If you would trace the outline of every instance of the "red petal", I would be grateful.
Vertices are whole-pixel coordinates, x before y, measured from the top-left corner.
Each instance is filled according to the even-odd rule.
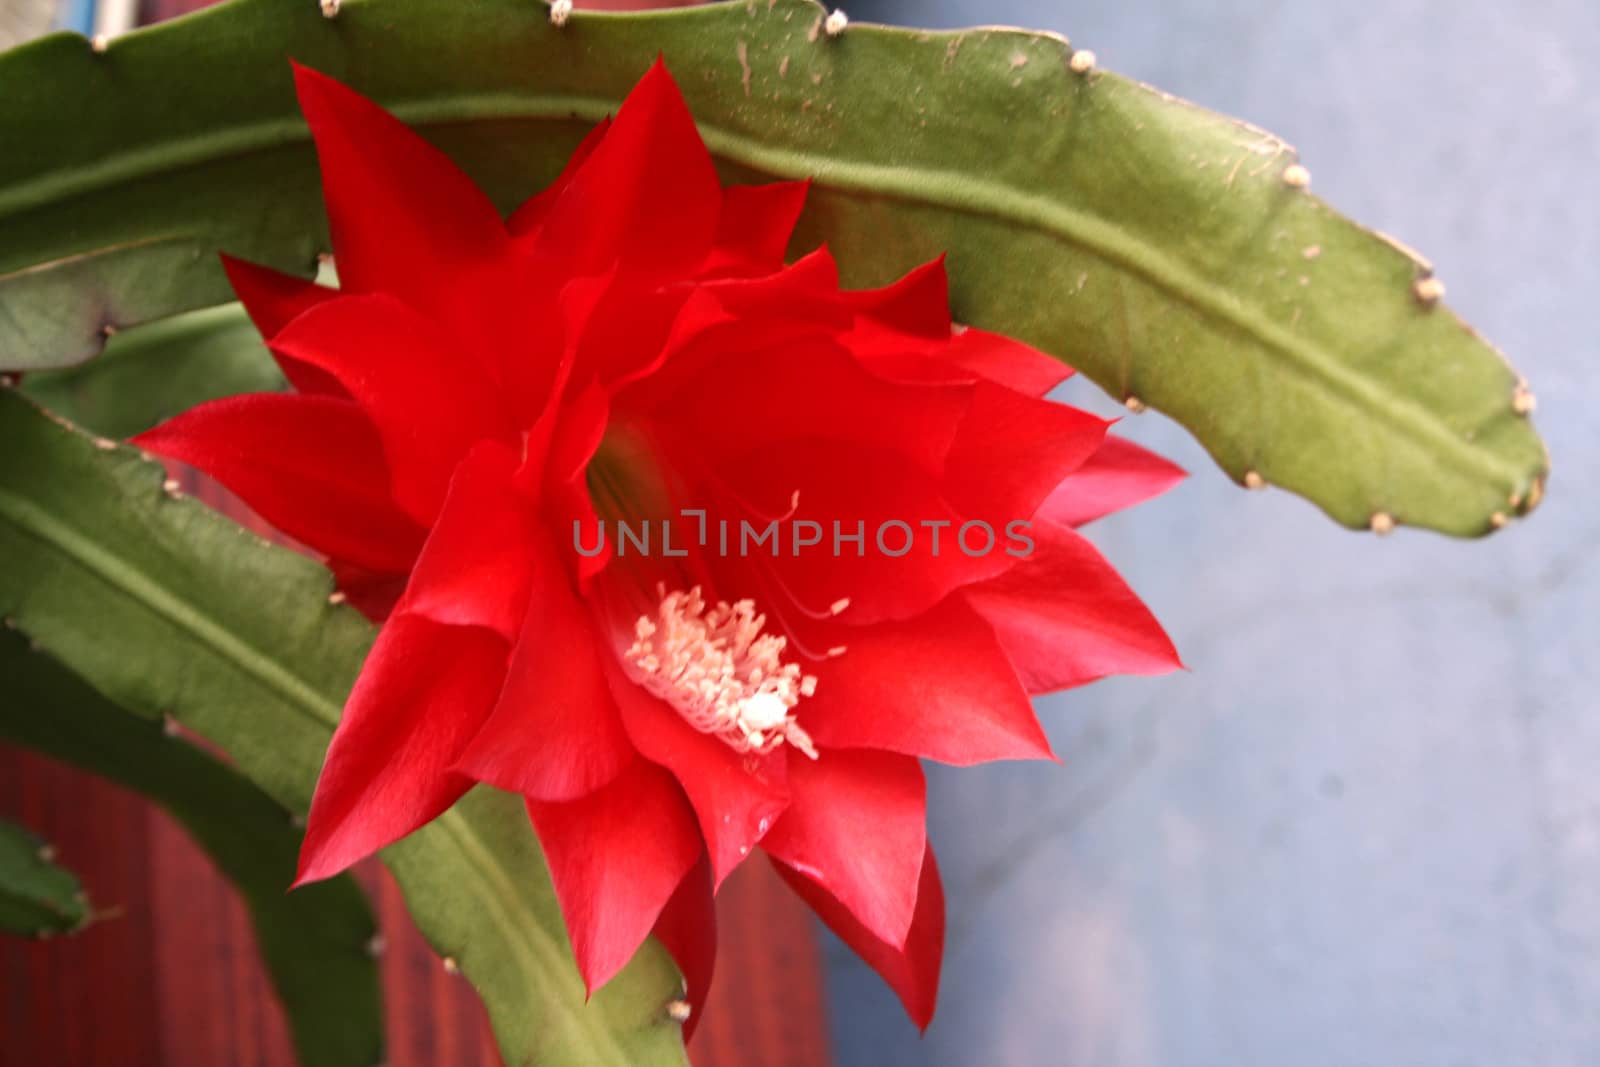
[[[634,410],[652,410],[681,391],[687,384],[704,377],[706,364],[737,352],[768,349],[805,340],[829,340],[828,333],[848,325],[848,317],[829,298],[832,289],[819,294],[817,287],[834,269],[824,253],[815,253],[776,274],[758,279],[722,280],[695,285],[648,361],[635,361],[632,370],[613,384],[630,386],[625,396],[618,396],[618,403]]]
[[[1178,484],[1187,475],[1184,470],[1171,462],[1123,438],[1108,435],[1100,448],[1080,467],[1065,479],[1041,506],[1038,516],[1063,525],[1076,527],[1157,496]]]
[[[516,642],[528,604],[532,547],[535,535],[533,521],[512,483],[518,460],[510,450],[490,441],[477,446],[455,470],[446,499],[413,571],[405,596],[405,610],[447,625],[480,626],[495,631],[508,642]]]
[[[298,315],[324,301],[339,296],[339,290],[322,286],[312,280],[304,279],[233,257],[223,253],[220,258],[230,284],[262,337],[269,340]]]
[[[1160,674],[1182,667],[1172,643],[1148,609],[1090,543],[1071,530],[1046,521],[1034,521],[1032,531],[1038,547],[1030,557],[999,578],[963,590],[971,605],[990,622],[1029,693],[1042,693],[1078,685],[1112,674]]]
[[[968,412],[973,390],[965,385],[899,385],[877,377],[841,346],[819,337],[804,337],[762,349],[757,331],[732,327],[720,331],[714,344],[723,351],[664,405],[658,417],[679,426],[693,446],[715,463],[784,441],[811,438],[842,442],[900,453],[930,475],[940,472]]]
[[[947,278],[944,256],[915,268],[897,281],[881,289],[845,291],[840,295],[847,305],[881,325],[922,337],[943,340],[951,336],[952,323],[950,316]]]
[[[572,571],[580,593],[588,595],[592,578],[603,571],[613,557],[614,550],[613,535],[606,534],[585,480],[580,479],[564,483],[553,483],[544,489],[544,504],[553,529],[564,539],[567,531],[572,530],[574,549],[570,557]],[[585,554],[577,551],[579,545],[583,546]]]
[[[547,459],[547,472],[551,483],[569,483],[581,478],[603,439],[609,416],[609,392],[597,382],[591,382],[588,386],[571,390],[559,410]]]
[[[918,338],[916,344],[907,344],[906,335],[871,329],[863,330],[859,323],[852,335],[859,339],[853,346],[873,372],[889,380],[911,383],[971,383],[985,381],[1033,397],[1041,397],[1074,373],[1070,367],[1036,349],[1003,336],[965,327],[941,342]]]
[[[885,752],[827,749],[814,761],[797,752],[789,754],[790,807],[762,843],[771,855],[823,885],[872,935],[897,947],[904,944],[915,912],[919,871],[926,845],[924,782],[920,764],[913,758]]]
[[[797,314],[826,314],[830,320],[836,320],[842,328],[849,325],[850,311],[838,302],[839,286],[838,266],[827,246],[823,245],[771,275],[761,278],[712,281],[704,283],[742,308],[752,302],[756,304],[778,302],[779,306],[792,303],[797,294],[821,295],[827,297],[828,308],[797,308]]]
[[[684,277],[696,271],[713,245],[722,196],[720,182],[684,100],[664,65],[659,60],[628,95],[611,127],[545,221],[537,246],[563,259],[574,274],[594,274],[620,264],[624,271],[656,278]]]
[[[915,617],[964,585],[1000,574],[1017,561],[1004,553],[1004,531],[991,528],[993,545],[981,526],[969,527],[965,550],[960,539],[965,519],[943,499],[937,480],[899,453],[852,443],[812,439],[791,441],[750,452],[724,471],[728,492],[747,504],[747,511],[728,516],[738,520],[752,514],[776,516],[789,512],[795,492],[800,496],[792,519],[778,525],[782,551],[773,559],[768,548],[752,548],[748,559],[717,560],[718,565],[780,577],[782,583],[769,579],[761,600],[763,609],[786,615],[783,598],[792,596],[814,615],[825,616],[833,603],[847,599],[849,608],[839,621],[852,625]],[[862,542],[834,540],[835,523],[842,538],[862,534]],[[801,535],[821,539],[808,547],[794,545]],[[796,619],[785,617],[786,629],[804,628]],[[754,519],[752,526],[759,531],[764,523]]]
[[[682,288],[658,288],[642,286],[634,275],[618,275],[605,289],[582,327],[575,372],[581,380],[591,377],[609,385],[638,377],[659,360],[664,350],[671,346],[670,335],[692,291]]]
[[[701,271],[708,276],[741,276],[770,274],[782,269],[787,247],[805,201],[810,182],[806,180],[724,188],[715,246]]]
[[[683,1027],[684,1040],[689,1041],[698,1025],[712,983],[717,946],[716,916],[709,863],[703,857],[686,876],[661,913],[653,932],[673,957],[685,979],[686,997],[692,1010]]]
[[[1099,448],[1109,423],[1077,408],[1037,399],[982,381],[973,388],[971,406],[947,457],[942,487],[947,500],[966,517],[987,519],[998,532],[1014,521],[1030,519],[1053,490]]]
[[[676,711],[629,679],[613,656],[608,656],[608,678],[629,737],[645,757],[673,772],[695,810],[710,858],[714,882],[718,887],[785,811],[788,803],[784,754],[780,751],[765,756],[743,755],[721,740],[693,729]]]
[[[567,803],[528,802],[528,810],[546,856],[580,972],[589,993],[603,985],[625,965],[649,933],[671,897],[702,854],[702,845],[686,802],[670,775],[644,760],[635,760],[614,782],[587,797]]]
[[[551,413],[552,434],[538,491],[549,529],[556,531],[558,543],[573,529],[574,546],[600,546],[599,551],[588,554],[574,552],[570,569],[580,593],[587,593],[590,578],[601,571],[610,558],[611,542],[603,535],[585,475],[587,467],[604,436],[610,416],[610,392],[595,381],[584,387],[572,386]]]
[[[584,342],[587,327],[607,293],[612,276],[577,278],[562,286],[542,319],[526,323],[526,330],[538,335],[536,344],[510,343],[505,346],[499,379],[516,424],[529,428],[523,436],[524,474],[529,489],[537,491],[551,447],[563,422],[573,414],[568,400],[580,386],[592,387],[593,373],[576,367],[580,347]],[[607,412],[606,396],[601,397],[598,404],[583,396],[578,413],[598,436],[603,434]],[[506,299],[517,304],[529,303],[518,312],[525,317],[534,305],[513,294]]]
[[[325,196],[342,286],[347,293],[387,293],[439,324],[450,338],[452,354],[472,360],[494,379],[506,376],[507,367],[547,366],[560,351],[559,334],[551,330],[553,289],[530,257],[517,254],[495,206],[448,158],[376,105],[333,80],[297,66],[296,79],[302,106],[317,144]],[[507,393],[508,406],[524,399],[515,388]]]
[[[764,330],[774,338],[794,337],[802,326],[816,333],[820,327],[835,335],[849,331],[855,316],[839,299],[837,266],[825,245],[773,273],[755,277],[707,279],[696,285],[697,294],[708,294],[725,313],[721,318],[740,330]],[[685,343],[692,338],[689,331],[675,330],[675,339]]]
[[[903,948],[884,942],[862,926],[826,889],[781,862],[773,862],[779,874],[816,913],[823,922],[887,982],[900,999],[912,1021],[925,1031],[935,1012],[944,943],[945,913],[943,890],[931,845],[927,850],[921,868],[915,915]]]
[[[1017,675],[994,632],[958,595],[913,620],[864,628],[851,635],[843,656],[814,665],[819,681],[814,695],[797,706],[798,720],[821,747],[872,747],[962,766],[1000,759],[1052,759],[1050,748]]]
[[[134,438],[139,447],[195,466],[219,480],[275,527],[320,552],[387,574],[409,570],[421,545],[425,531],[397,508],[389,493],[389,475],[376,429],[354,403],[332,397],[253,393],[204,403]]]
[[[316,305],[339,295],[337,290],[225,255],[221,259],[231,285],[263,339],[270,340],[298,315]],[[327,372],[274,352],[273,356],[288,379],[300,393],[348,397],[342,386]]]
[[[587,133],[569,158],[562,171],[548,187],[531,197],[515,210],[507,221],[507,229],[515,236],[533,235],[540,228],[555,204],[608,133],[612,120],[606,117]]]
[[[1030,396],[1041,397],[1074,373],[1073,369],[1056,359],[1032,347],[1004,336],[969,327],[957,334],[940,354],[942,358],[983,378]]]
[[[345,298],[321,304],[298,317],[279,334],[272,345],[284,354],[332,373],[357,400],[379,430],[393,481],[394,497],[407,512],[424,524],[431,524],[444,496],[455,467],[478,441],[494,438],[513,445],[518,436],[491,381],[471,362],[457,357],[447,338],[441,337],[432,323],[389,295],[371,295]]]
[[[635,757],[607,684],[602,662],[610,658],[610,651],[599,644],[592,616],[573,591],[554,549],[543,541],[527,550],[522,581],[529,582],[526,617],[514,651],[503,692],[489,720],[462,757],[460,769],[478,779],[541,801],[571,800],[591,793],[615,779]]]
[[[296,64],[293,70],[300,103],[316,145],[341,286],[349,292],[391,292],[419,309],[432,306],[439,286],[463,268],[500,255],[510,241],[496,207],[450,159],[373,102],[327,76]]]
[[[437,817],[471,786],[472,780],[449,770],[490,709],[504,677],[506,644],[486,629],[444,626],[401,612],[383,626],[346,705],[317,784],[301,853],[297,885],[332,876]]]

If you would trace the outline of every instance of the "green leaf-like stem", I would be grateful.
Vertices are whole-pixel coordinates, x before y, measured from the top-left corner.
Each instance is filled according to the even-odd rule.
[[[811,0],[761,0],[625,16],[578,13],[560,30],[534,0],[347,0],[333,20],[304,0],[239,0],[123,38],[98,55],[80,38],[56,35],[0,58],[0,351],[0,362],[19,369],[80,361],[96,352],[104,330],[228,299],[217,251],[306,273],[327,243],[312,151],[292,93],[287,56],[349,81],[451,153],[506,210],[548,182],[586,128],[612,111],[659,53],[678,77],[710,148],[732,179],[813,178],[798,247],[829,240],[852,284],[880,283],[946,251],[958,318],[1022,338],[1072,363],[1121,400],[1166,411],[1191,430],[1237,481],[1290,488],[1352,527],[1408,523],[1466,536],[1485,533],[1538,502],[1548,462],[1527,418],[1532,396],[1499,354],[1437,301],[1429,266],[1399,245],[1343,219],[1306,191],[1293,151],[1276,137],[1080,62],[1060,37],[1006,30],[926,33],[855,24],[836,38],[821,31],[823,9]]]
[[[243,393],[281,391],[288,386],[240,305],[232,303],[163,319],[113,336],[98,359],[72,367],[28,373],[21,390],[41,405],[98,434],[117,439],[129,438],[204,401]]]
[[[0,932],[26,937],[43,937],[72,932],[84,926],[90,919],[89,905],[77,876],[56,863],[46,842],[28,828],[0,819]],[[16,639],[0,635],[0,642],[14,643]]]

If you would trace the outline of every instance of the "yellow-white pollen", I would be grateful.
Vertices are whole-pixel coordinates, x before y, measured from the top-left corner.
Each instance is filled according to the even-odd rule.
[[[643,615],[635,623],[635,640],[624,656],[638,671],[640,685],[675,708],[695,730],[718,737],[737,751],[767,753],[786,742],[814,760],[818,754],[810,737],[792,716],[797,703],[816,692],[817,677],[805,674],[797,663],[783,661],[787,638],[764,632],[767,620],[749,599],[707,606],[698,585],[687,592],[668,592],[658,585],[660,602],[655,616]]]

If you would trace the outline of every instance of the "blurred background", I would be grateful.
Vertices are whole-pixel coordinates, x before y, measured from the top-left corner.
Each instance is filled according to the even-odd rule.
[[[1337,5],[1261,0],[853,0],[852,19],[947,27],[1003,23],[1056,30],[1097,53],[1101,65],[1266,127],[1298,146],[1320,196],[1364,223],[1395,234],[1433,259],[1455,309],[1499,344],[1533,383],[1555,470],[1541,511],[1486,542],[1460,543],[1406,529],[1385,540],[1341,531],[1298,498],[1238,491],[1180,429],[1156,414],[1125,419],[1119,429],[1185,464],[1194,476],[1169,496],[1098,526],[1091,534],[1168,625],[1192,672],[1160,680],[1116,680],[1043,702],[1042,715],[1066,766],[1004,766],[930,774],[931,832],[948,882],[950,930],[939,1016],[921,1040],[877,980],[836,943],[825,948],[834,1040],[840,1065],[1270,1067],[1588,1065],[1600,1062],[1600,484],[1600,196],[1600,6],[1589,0],[1345,0]],[[1086,383],[1066,395],[1116,414]]]
[[[1337,5],[1265,0],[851,0],[851,18],[927,26],[1009,23],[1064,32],[1111,68],[1271,129],[1299,147],[1320,195],[1362,222],[1395,234],[1433,258],[1455,308],[1505,349],[1534,386],[1556,471],[1541,511],[1486,542],[1460,543],[1404,529],[1387,540],[1342,531],[1295,497],[1238,491],[1178,428],[1156,414],[1124,419],[1121,430],[1187,465],[1194,476],[1170,495],[1091,532],[1170,628],[1192,671],[1172,678],[1116,680],[1044,702],[1042,713],[1065,766],[1001,766],[930,774],[931,833],[946,873],[950,926],[939,1017],[920,1037],[885,987],[842,946],[823,935],[823,1011],[807,942],[764,948],[756,932],[805,929],[760,883],[736,886],[722,975],[753,1008],[713,1009],[697,1063],[822,1064],[828,1057],[845,1067],[1214,1067],[1505,1067],[1600,1063],[1600,716],[1596,716],[1600,433],[1587,405],[1600,396],[1600,68],[1600,8],[1590,0],[1347,0]],[[145,1043],[115,1062],[278,1064],[285,1049],[236,905],[173,828],[107,788],[94,794],[68,773],[13,755],[0,789],[6,811],[52,813],[127,915],[63,946],[4,954],[7,988],[31,989],[0,1029],[49,1031],[93,1007]],[[473,1003],[411,936],[393,888],[369,871],[390,936],[392,1063],[459,1067],[493,1060]],[[135,4],[0,0],[0,36],[32,34],[57,21],[113,33]],[[1064,396],[1107,414],[1123,413],[1084,383]],[[143,18],[172,14],[199,0],[147,0]]]

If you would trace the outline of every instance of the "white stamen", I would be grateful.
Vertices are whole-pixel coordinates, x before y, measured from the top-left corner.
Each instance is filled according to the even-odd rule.
[[[635,640],[624,656],[638,670],[642,687],[673,706],[695,730],[718,737],[737,751],[769,753],[786,741],[814,760],[818,755],[809,735],[795,720],[792,712],[800,700],[815,693],[817,678],[803,674],[799,665],[782,661],[788,639],[764,631],[767,616],[756,613],[753,600],[741,600],[731,605],[720,601],[708,608],[698,585],[685,593],[658,588],[660,603],[655,618],[643,614],[635,623]]]
[[[558,28],[564,27],[569,19],[573,12],[573,0],[552,0],[550,7],[549,18],[551,23]]]
[[[848,17],[844,11],[836,9],[828,15],[824,23],[824,31],[830,37],[837,37],[843,34],[848,25]]]

